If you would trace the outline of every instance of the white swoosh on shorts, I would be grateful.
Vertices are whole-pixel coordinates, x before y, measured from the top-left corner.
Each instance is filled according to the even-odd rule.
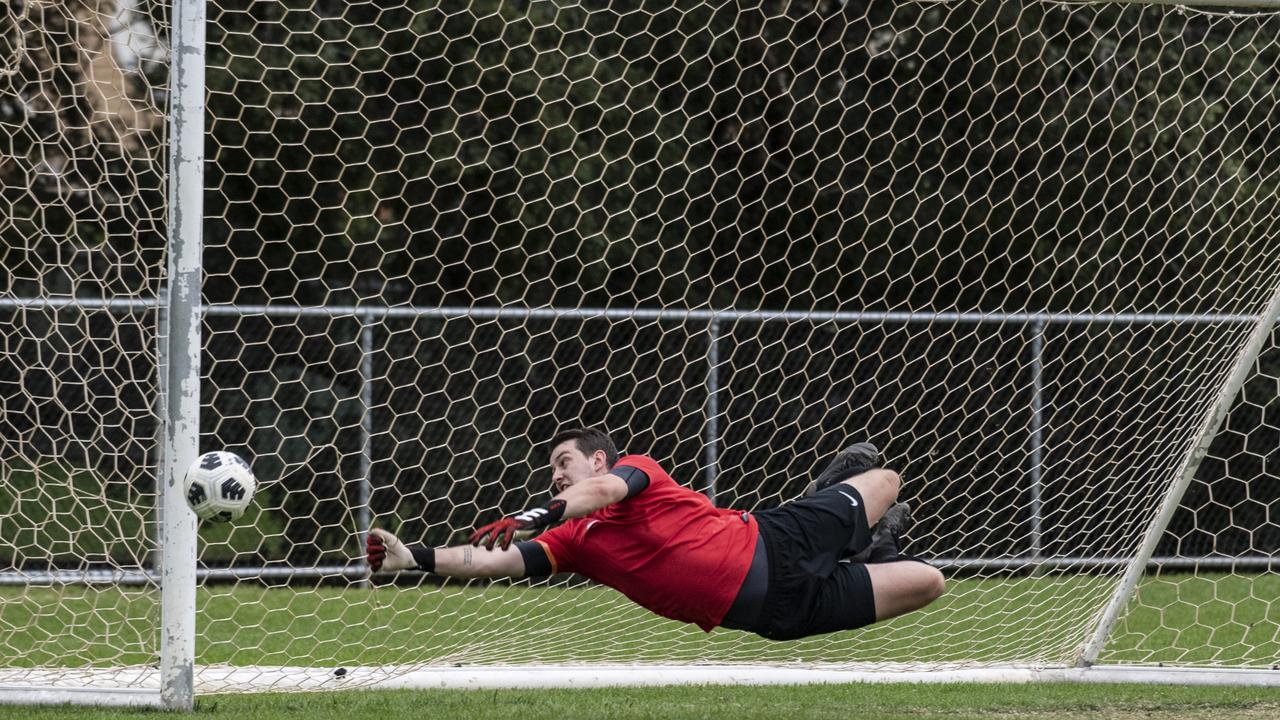
[[[858,507],[859,504],[856,498],[841,490],[837,490],[839,493],[849,499],[853,507]]]

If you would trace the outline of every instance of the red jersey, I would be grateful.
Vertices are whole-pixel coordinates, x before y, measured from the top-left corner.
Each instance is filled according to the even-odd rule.
[[[617,590],[636,603],[664,617],[695,623],[707,632],[718,626],[732,605],[750,568],[758,535],[756,519],[740,511],[716,508],[707,497],[677,484],[651,457],[627,454],[614,467],[629,466],[641,470],[650,478],[648,487],[636,495],[546,531],[536,539],[546,550],[554,572],[575,572]]]

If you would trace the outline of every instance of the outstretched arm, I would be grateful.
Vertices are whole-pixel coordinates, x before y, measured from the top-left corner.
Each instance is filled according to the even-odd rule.
[[[488,550],[467,545],[435,549],[435,574],[461,578],[488,578],[505,577],[520,578],[526,575],[525,564],[521,552],[514,548]]]
[[[546,504],[479,528],[471,535],[471,545],[443,548],[409,547],[388,531],[376,528],[371,530],[367,538],[367,558],[372,571],[396,571],[417,568],[441,575],[464,578],[525,577],[526,567],[522,553],[510,545],[516,537],[531,534],[562,520],[581,517],[625,498],[647,485],[649,479],[645,475],[641,486],[634,477],[630,482],[615,474],[606,474],[583,480],[565,489]]]
[[[545,504],[483,526],[475,530],[468,541],[472,544],[492,549],[496,544],[503,549],[509,548],[512,541],[520,537],[525,537],[563,520],[582,517],[602,508],[625,499],[648,486],[649,479],[643,472],[627,467],[616,473],[612,472],[580,481],[567,488]]]
[[[585,479],[565,489],[546,504],[479,528],[471,535],[471,545],[444,548],[408,547],[387,530],[371,529],[367,539],[367,558],[373,573],[380,570],[395,571],[418,568],[441,575],[465,578],[490,577],[524,577],[528,570],[522,553],[510,545],[517,535],[531,534],[562,520],[582,517],[609,505],[626,499],[645,489],[649,483],[648,475],[634,468],[624,467],[619,471]]]
[[[367,540],[367,558],[372,571],[398,571],[417,568],[445,576],[464,578],[524,577],[526,570],[522,554],[517,548],[488,550],[467,545],[442,548],[427,548],[423,546],[407,546],[393,534],[385,530],[377,528],[370,530]]]
[[[553,499],[563,500],[566,504],[563,519],[570,519],[582,517],[628,497],[628,484],[623,478],[611,473],[582,480],[567,488]]]

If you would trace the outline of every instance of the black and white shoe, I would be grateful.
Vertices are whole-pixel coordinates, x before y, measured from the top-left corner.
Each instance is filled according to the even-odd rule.
[[[901,538],[911,526],[913,518],[910,505],[905,502],[899,502],[889,508],[872,529],[870,544],[865,548],[842,559],[842,562],[858,563],[862,564],[882,562],[893,560],[901,557]]]
[[[877,467],[880,461],[879,453],[876,446],[868,442],[861,442],[850,446],[839,452],[827,468],[806,487],[803,496],[808,497],[837,483]]]

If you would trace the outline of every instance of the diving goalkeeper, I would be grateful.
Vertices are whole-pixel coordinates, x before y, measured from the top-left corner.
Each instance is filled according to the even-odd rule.
[[[717,508],[704,496],[676,483],[653,459],[642,455],[621,456],[608,436],[595,429],[574,429],[559,434],[550,442],[551,481],[557,493],[548,503],[475,529],[468,545],[443,548],[407,545],[385,530],[373,529],[368,536],[367,559],[373,572],[417,569],[449,577],[538,577],[567,572],[577,573],[615,589],[652,612],[710,630],[719,627],[752,632],[769,639],[786,640],[861,627],[923,607],[944,593],[943,575],[935,568],[901,554],[900,538],[911,519],[908,505],[895,502],[901,481],[893,471],[879,468],[878,450],[867,442],[844,449],[808,487],[803,497],[774,508],[748,512]],[[536,539],[514,542],[520,536],[540,531]]]

